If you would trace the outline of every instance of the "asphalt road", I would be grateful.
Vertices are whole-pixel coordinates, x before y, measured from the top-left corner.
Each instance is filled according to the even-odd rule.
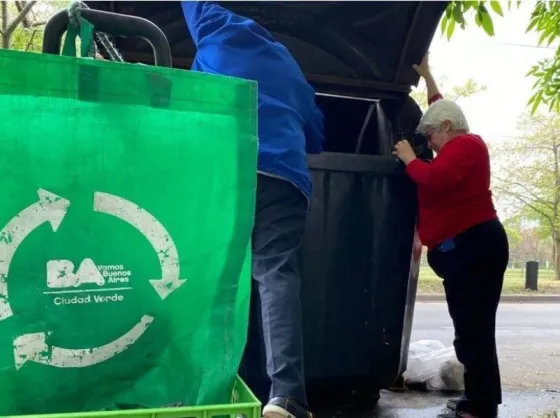
[[[560,390],[560,304],[502,304],[499,309],[497,324],[497,337],[503,385],[507,387],[515,388]],[[453,336],[453,328],[445,303],[417,303],[415,310],[415,317],[413,326],[412,341],[423,339],[436,339],[441,341],[446,345],[452,344]]]

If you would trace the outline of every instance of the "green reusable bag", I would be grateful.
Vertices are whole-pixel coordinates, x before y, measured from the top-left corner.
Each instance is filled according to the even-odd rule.
[[[0,83],[0,169],[0,229],[0,415],[90,411],[131,406],[158,407],[170,404],[196,405],[228,403],[246,339],[250,285],[250,241],[255,205],[257,138],[257,110],[256,83],[233,78],[163,68],[0,50],[2,77]]]

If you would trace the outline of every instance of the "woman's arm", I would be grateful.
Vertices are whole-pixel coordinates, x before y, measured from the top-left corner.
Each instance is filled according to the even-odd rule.
[[[428,103],[430,105],[435,102],[443,98],[443,97],[439,90],[431,72],[430,71],[425,78],[426,85],[427,87]]]
[[[414,64],[413,67],[414,69],[425,81],[427,89],[428,103],[430,105],[436,101],[442,99],[443,97],[436,83],[431,71],[429,64],[429,51],[423,58],[420,65]]]

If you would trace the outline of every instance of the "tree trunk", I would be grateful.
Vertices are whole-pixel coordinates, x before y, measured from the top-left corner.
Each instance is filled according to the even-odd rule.
[[[16,16],[10,23],[9,18],[9,10],[7,1],[0,0],[1,8],[2,20],[1,22],[2,26],[1,30],[2,34],[2,47],[5,49],[10,49],[12,36],[14,32],[23,21],[37,2],[38,1],[31,1],[27,2],[20,12]]]
[[[557,238],[553,240],[553,258],[555,277],[556,280],[560,280],[560,238]]]
[[[2,18],[1,22],[2,42],[2,48],[9,49],[10,43],[10,37],[7,33],[9,17],[8,14],[8,5],[6,1],[0,1],[1,7],[1,12]]]

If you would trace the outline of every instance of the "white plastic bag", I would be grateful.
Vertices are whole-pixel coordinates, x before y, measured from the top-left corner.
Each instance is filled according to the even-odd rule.
[[[446,390],[459,391],[464,390],[464,382],[463,378],[464,368],[462,364],[458,361],[453,347],[445,347],[440,341],[434,340],[421,340],[410,345],[408,361],[408,367],[403,376],[405,383],[425,383],[428,390]]]

